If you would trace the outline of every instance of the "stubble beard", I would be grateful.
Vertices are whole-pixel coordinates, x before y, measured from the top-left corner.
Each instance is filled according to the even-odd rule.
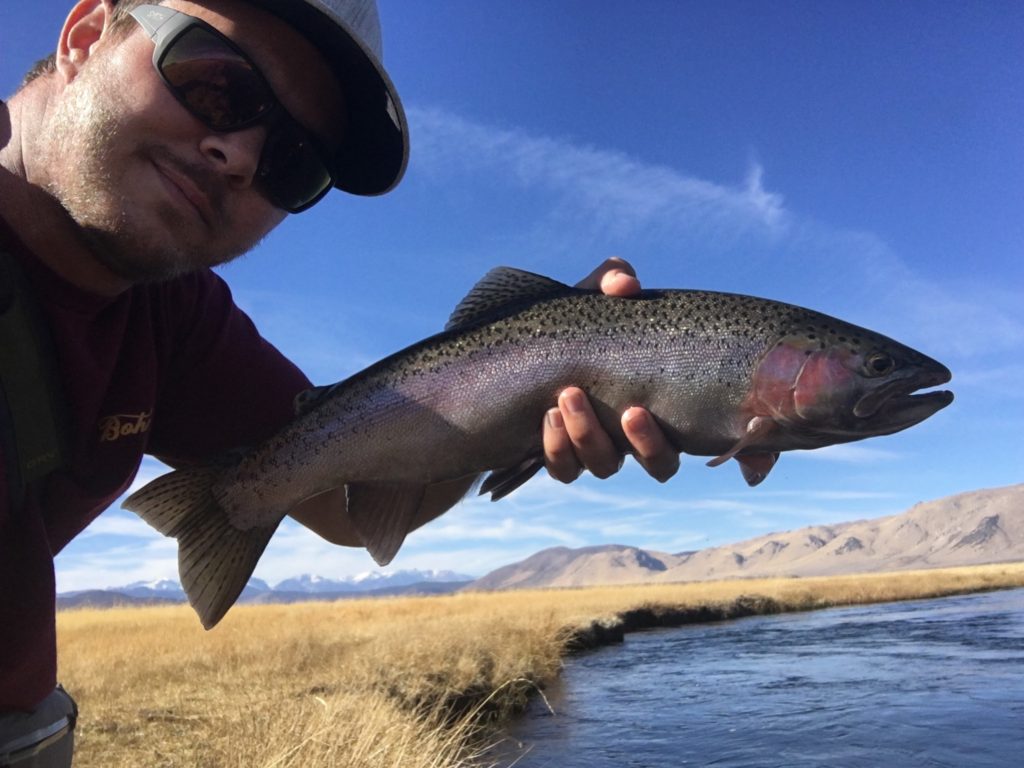
[[[131,113],[110,84],[118,81],[104,72],[104,61],[90,61],[67,89],[53,114],[41,145],[44,167],[62,169],[62,173],[51,173],[45,187],[78,226],[82,242],[97,261],[114,274],[133,283],[157,282],[232,260],[251,248],[255,243],[217,253],[211,243],[196,245],[172,240],[168,232],[174,232],[173,220],[180,218],[177,212],[158,208],[154,212],[170,225],[159,228],[147,227],[132,218],[132,191],[119,176],[126,162],[170,152],[156,146],[139,144],[129,157],[118,153],[125,132],[123,116]]]

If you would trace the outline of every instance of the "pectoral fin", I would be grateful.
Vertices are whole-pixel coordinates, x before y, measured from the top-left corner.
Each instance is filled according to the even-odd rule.
[[[490,473],[481,486],[479,492],[482,495],[490,492],[492,501],[496,501],[506,496],[533,477],[544,465],[543,457],[532,457],[517,465]]]
[[[761,440],[769,435],[775,429],[775,423],[771,418],[757,416],[750,419],[744,434],[726,453],[707,462],[707,466],[716,467],[737,456],[741,451],[756,445]]]
[[[361,541],[378,565],[384,566],[391,562],[403,543],[407,534],[412,529],[427,486],[365,483],[351,483],[346,486],[348,514]]]

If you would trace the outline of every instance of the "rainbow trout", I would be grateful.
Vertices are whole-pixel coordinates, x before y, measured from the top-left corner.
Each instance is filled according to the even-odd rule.
[[[948,368],[896,341],[811,310],[749,296],[691,290],[647,290],[632,299],[612,298],[518,270],[499,268],[490,272],[457,307],[445,330],[384,359],[344,381],[300,395],[296,419],[270,440],[238,457],[209,466],[171,472],[149,483],[123,503],[162,533],[178,538],[182,584],[205,627],[212,627],[236,600],[279,522],[300,500],[345,485],[348,516],[370,554],[383,566],[395,555],[427,499],[447,510],[486,473],[480,492],[501,498],[530,478],[543,464],[541,430],[543,416],[567,385],[585,389],[603,426],[623,453],[630,450],[618,420],[626,407],[647,407],[677,451],[708,457],[713,467],[734,458],[750,486],[764,480],[782,451],[814,448],[897,432],[923,420],[953,401],[950,391],[917,392],[950,380]]]

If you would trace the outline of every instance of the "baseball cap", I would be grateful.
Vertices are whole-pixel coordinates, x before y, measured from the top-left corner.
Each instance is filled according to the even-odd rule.
[[[334,171],[337,188],[358,195],[377,195],[385,193],[398,184],[406,168],[409,152],[408,128],[405,114],[397,92],[382,64],[383,55],[381,30],[376,0],[246,0],[283,20],[302,34],[320,51],[334,71],[343,88],[347,109],[347,119],[342,144],[337,153]]]

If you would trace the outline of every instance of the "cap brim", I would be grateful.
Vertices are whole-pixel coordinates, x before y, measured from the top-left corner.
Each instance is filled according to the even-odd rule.
[[[340,20],[300,0],[247,0],[283,20],[298,31],[320,50],[334,70],[343,89],[347,111],[347,118],[343,140],[336,157],[334,172],[337,187],[352,194],[369,196],[386,193],[398,184],[406,169],[409,153],[408,127],[405,114],[396,90],[380,62]]]

